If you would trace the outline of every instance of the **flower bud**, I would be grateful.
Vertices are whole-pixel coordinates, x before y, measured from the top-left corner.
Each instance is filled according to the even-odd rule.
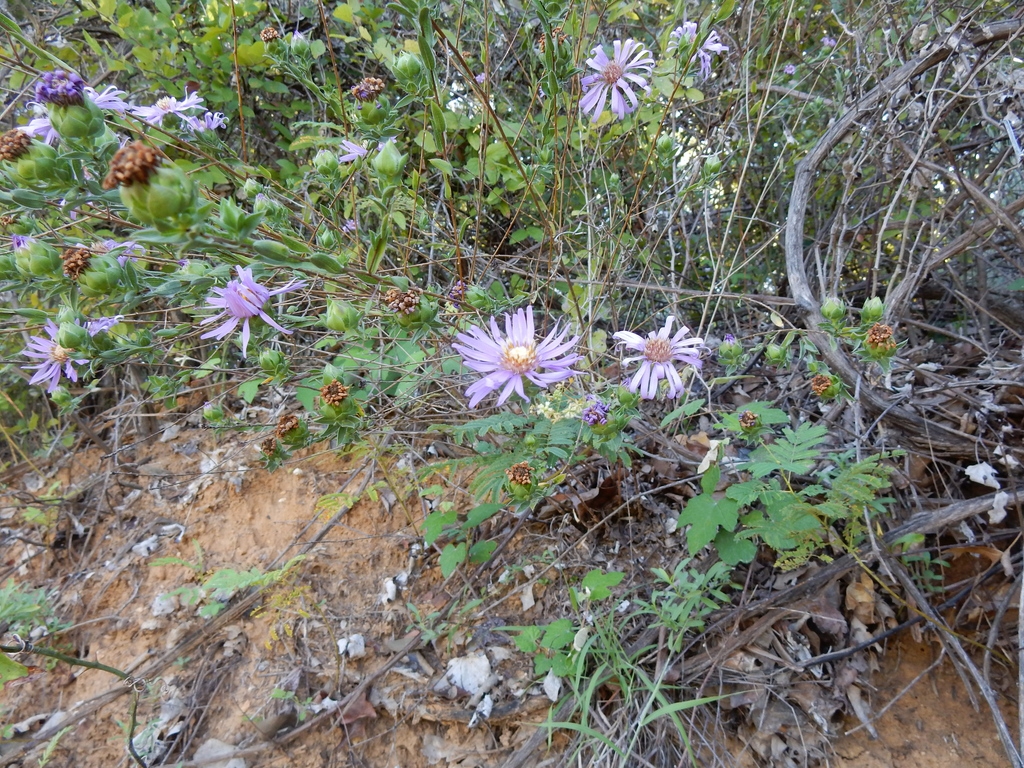
[[[334,153],[324,149],[318,151],[313,160],[313,167],[320,173],[324,175],[329,175],[338,169],[339,165],[338,156]]]
[[[47,183],[55,180],[56,173],[57,157],[56,151],[51,147],[43,142],[33,141],[28,150],[15,161],[12,168],[12,176],[25,186],[33,186],[39,183]]]
[[[491,298],[487,291],[477,285],[472,285],[465,289],[464,296],[464,300],[467,305],[475,309],[486,309],[490,304]]]
[[[628,388],[619,386],[617,390],[617,398],[621,406],[625,408],[635,408],[640,401],[640,397],[639,393],[631,392]]]
[[[415,79],[420,75],[423,69],[423,62],[419,55],[407,52],[398,57],[394,65],[394,70],[397,75],[410,79]]]
[[[389,180],[394,179],[401,175],[407,161],[408,156],[399,151],[394,141],[387,141],[371,162],[373,169],[381,176]]]
[[[657,138],[656,147],[656,151],[662,163],[667,164],[671,162],[674,152],[674,142],[671,136],[663,134]]]
[[[52,402],[60,408],[62,413],[71,410],[75,404],[75,400],[65,386],[61,385],[51,392],[50,395]]]
[[[329,251],[334,251],[341,245],[341,241],[337,232],[331,228],[323,227],[317,234],[317,244],[323,249]]]
[[[80,275],[77,280],[82,294],[90,298],[98,298],[111,295],[116,290],[123,273],[123,268],[118,263],[115,257],[105,254],[92,256],[87,270]]]
[[[57,338],[57,343],[62,347],[69,349],[79,349],[88,343],[89,335],[86,328],[73,321],[60,322]]]
[[[765,357],[770,364],[777,366],[784,366],[788,360],[788,348],[770,342],[765,349]]]
[[[292,36],[290,42],[290,49],[292,53],[301,58],[307,56],[310,51],[310,44],[308,38],[300,32],[296,31]]]
[[[62,273],[63,263],[57,250],[51,246],[34,238],[17,236],[14,242],[14,252],[16,269],[25,277],[50,277]]]
[[[137,183],[121,187],[120,192],[122,201],[134,217],[143,223],[165,230],[186,228],[194,223],[198,193],[196,185],[179,166],[172,164],[163,164],[150,175],[148,183]]]
[[[265,350],[259,354],[259,364],[262,372],[269,377],[281,380],[286,379],[290,372],[288,360],[280,350]]]
[[[702,174],[705,180],[709,180],[718,174],[722,170],[723,163],[717,154],[713,154],[705,160],[702,170]]]
[[[873,297],[864,304],[860,311],[861,322],[866,325],[871,325],[880,321],[884,315],[885,309],[884,305],[881,299],[877,297]]]
[[[734,336],[730,333],[725,335],[724,339],[718,347],[718,357],[721,362],[727,366],[738,364],[739,361],[743,354],[743,348],[741,344],[736,341]]]
[[[77,140],[91,139],[102,134],[106,128],[102,110],[93,103],[89,98],[85,97],[80,105],[63,106],[54,104],[49,105],[49,114],[50,122],[55,131],[64,139]]]
[[[245,182],[242,188],[245,196],[244,199],[248,199],[255,198],[257,194],[261,193],[264,188],[262,184],[255,179],[249,177]]]
[[[216,424],[222,422],[225,418],[225,413],[222,407],[208,401],[204,405],[202,412],[203,419],[212,424]]]
[[[332,300],[328,302],[326,315],[323,316],[321,322],[328,329],[340,333],[352,331],[358,328],[362,315],[354,306],[346,302]]]
[[[842,323],[846,316],[847,309],[844,302],[834,297],[828,297],[823,302],[821,308],[822,315],[825,319],[834,324]]]

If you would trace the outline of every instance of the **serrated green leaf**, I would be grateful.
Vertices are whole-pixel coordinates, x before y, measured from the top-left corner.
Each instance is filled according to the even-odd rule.
[[[575,634],[575,630],[572,620],[567,618],[563,618],[550,623],[546,628],[543,637],[540,642],[543,647],[552,650],[558,650],[571,644]]]
[[[497,547],[497,541],[486,540],[478,542],[469,550],[469,561],[474,564],[478,564],[486,562]]]
[[[445,527],[453,525],[457,522],[457,511],[441,512],[436,511],[429,514],[425,520],[423,525],[424,535],[424,541],[428,546],[433,544],[443,532]]]
[[[255,398],[259,390],[260,384],[259,380],[254,379],[241,383],[237,389],[238,394],[248,403],[251,404]]]
[[[478,505],[468,513],[466,519],[465,528],[470,529],[475,528],[503,509],[505,505],[496,503]]]
[[[722,560],[729,565],[733,566],[743,563],[751,562],[756,555],[757,547],[755,543],[747,539],[738,538],[733,531],[720,530],[714,540],[714,545]]]
[[[443,549],[439,559],[442,574],[445,579],[452,574],[461,564],[465,562],[467,555],[467,545],[464,541],[458,544],[450,543]]]
[[[715,500],[710,494],[706,493],[689,501],[678,517],[678,526],[690,525],[690,529],[687,533],[687,547],[692,556],[713,540],[720,528],[730,531],[734,529],[738,520],[739,504],[732,499],[726,498]]]

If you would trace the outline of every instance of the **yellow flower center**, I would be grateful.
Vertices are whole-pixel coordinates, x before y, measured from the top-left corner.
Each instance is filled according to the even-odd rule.
[[[644,355],[650,361],[656,363],[665,363],[672,359],[672,345],[669,339],[657,338],[647,340],[644,347]]]
[[[172,104],[170,97],[161,97],[156,103],[156,107],[163,111],[168,112],[171,110]]]
[[[508,342],[504,342],[502,350],[501,365],[504,369],[518,374],[522,374],[533,369],[536,365],[537,361],[535,346],[532,342],[526,345],[512,345]]]
[[[623,69],[618,63],[613,60],[608,63],[605,67],[602,74],[603,78],[608,85],[613,85],[623,76]]]
[[[66,348],[60,346],[55,343],[49,352],[49,356],[52,361],[61,364],[66,363],[70,358],[70,352],[73,350]]]

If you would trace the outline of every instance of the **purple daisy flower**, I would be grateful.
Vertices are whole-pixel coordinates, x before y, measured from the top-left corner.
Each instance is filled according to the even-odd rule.
[[[784,74],[788,75],[792,75],[796,73],[796,66],[791,63],[785,65],[783,69]]]
[[[53,127],[45,107],[41,104],[37,103],[33,103],[33,107],[35,116],[25,126],[21,126],[20,130],[30,135],[38,137],[47,144],[54,145],[59,141],[60,137],[56,130]]]
[[[338,163],[350,163],[367,155],[369,151],[359,144],[346,139],[344,139],[341,144],[347,153],[338,157]]]
[[[472,325],[467,332],[456,334],[457,342],[452,345],[462,356],[464,365],[472,370],[486,374],[481,380],[468,387],[465,394],[470,398],[469,407],[473,408],[490,393],[502,389],[496,405],[502,405],[514,391],[528,403],[529,399],[524,390],[524,377],[543,388],[577,374],[571,367],[581,357],[571,351],[578,341],[580,336],[564,341],[566,330],[560,333],[557,326],[538,344],[535,337],[533,306],[504,314],[505,334],[501,334],[494,316],[490,317],[490,332]],[[539,372],[540,368],[548,369],[543,373]]]
[[[186,93],[185,98],[181,101],[169,96],[160,98],[154,105],[150,106],[135,107],[131,109],[132,114],[149,124],[159,126],[167,115],[173,114],[187,122],[189,117],[185,110],[198,109],[204,100],[197,92]]]
[[[837,40],[830,36],[826,36],[822,38],[822,46],[826,48],[834,48],[837,44]]]
[[[597,397],[593,395],[587,395],[588,404],[581,414],[581,419],[591,427],[599,425],[603,425],[607,423],[607,417],[610,409],[606,404]]]
[[[212,131],[226,126],[225,114],[218,112],[216,113],[207,111],[202,118],[191,116],[185,116],[185,125],[194,132]]]
[[[43,74],[35,87],[36,100],[42,103],[63,106],[82,105],[85,91],[85,85],[83,79],[77,74],[60,70],[55,70]]]
[[[698,29],[698,25],[694,22],[685,22],[680,26],[675,28],[670,34],[670,47],[677,46],[682,42],[692,44],[696,37]]]
[[[613,42],[614,56],[610,60],[600,45],[592,50],[593,58],[587,59],[587,64],[596,70],[596,74],[589,75],[580,80],[585,92],[579,104],[583,113],[592,113],[591,122],[596,123],[600,118],[611,91],[611,110],[620,120],[637,109],[638,99],[631,87],[631,83],[649,92],[650,88],[645,77],[650,77],[655,62],[650,52],[641,44],[629,38],[624,43],[619,40]]]
[[[722,43],[719,34],[715,31],[711,31],[701,47],[697,54],[700,65],[700,70],[702,77],[706,78],[710,76],[711,72],[711,63],[712,53],[723,53],[730,49]]]
[[[12,250],[16,253],[34,243],[38,240],[32,236],[16,234],[11,236],[11,244]]]
[[[108,253],[120,249],[120,252],[116,258],[120,266],[124,266],[129,259],[134,262],[138,260],[138,257],[145,254],[145,248],[134,241],[126,241],[122,243],[112,239],[105,239],[98,242],[93,245],[93,251],[101,253]]]
[[[128,94],[124,91],[120,90],[113,86],[109,86],[101,92],[98,92],[90,86],[86,86],[84,90],[85,94],[100,108],[106,110],[122,115],[131,107],[122,97]]]
[[[90,337],[94,337],[100,333],[106,332],[123,320],[123,314],[110,317],[103,317],[87,321],[85,327]]]
[[[22,350],[22,355],[43,361],[37,364],[22,366],[26,370],[36,369],[29,383],[33,385],[48,381],[47,393],[51,393],[57,389],[62,372],[73,382],[77,382],[79,376],[73,365],[88,365],[88,359],[75,359],[70,356],[75,350],[61,347],[57,342],[59,328],[52,320],[48,320],[44,328],[50,338],[31,336],[27,347]]]
[[[270,290],[254,281],[251,268],[237,266],[236,270],[238,277],[229,281],[225,288],[216,287],[211,290],[215,296],[208,297],[207,306],[223,310],[219,314],[203,319],[199,325],[204,325],[228,317],[222,325],[201,335],[202,339],[211,338],[222,339],[233,332],[241,320],[243,325],[241,336],[243,356],[247,354],[247,347],[250,336],[249,319],[258,315],[267,323],[283,333],[291,335],[292,331],[285,329],[277,323],[262,309],[269,298],[302,287],[305,283],[301,281],[293,281],[280,288]]]
[[[676,362],[697,367],[701,367],[700,351],[703,347],[703,339],[697,337],[686,339],[691,331],[683,325],[674,336],[670,336],[671,328],[676,318],[670,315],[661,330],[649,333],[646,339],[632,332],[621,331],[614,334],[614,338],[625,344],[626,348],[640,352],[640,356],[626,358],[623,362],[627,365],[636,361],[642,361],[640,368],[626,386],[631,392],[640,392],[642,399],[655,399],[661,378],[669,383],[667,395],[671,399],[678,397],[684,390],[683,382],[675,366]]]

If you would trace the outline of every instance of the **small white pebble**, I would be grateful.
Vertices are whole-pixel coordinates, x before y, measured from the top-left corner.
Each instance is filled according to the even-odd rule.
[[[353,659],[360,658],[366,655],[365,638],[360,634],[354,634],[348,637],[347,650],[348,656]]]

